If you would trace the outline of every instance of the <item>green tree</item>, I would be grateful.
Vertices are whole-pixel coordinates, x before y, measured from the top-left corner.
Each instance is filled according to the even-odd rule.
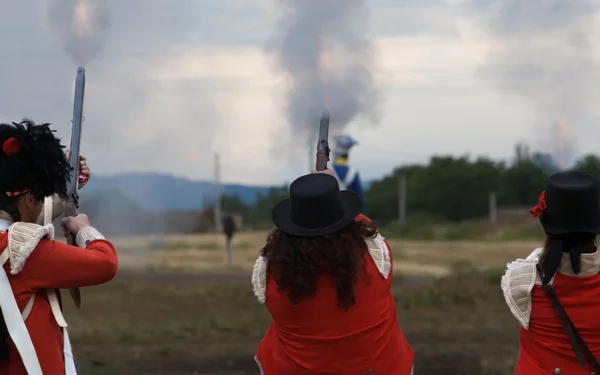
[[[428,166],[418,178],[419,190],[414,193],[419,210],[445,217],[449,220],[456,221],[485,216],[488,210],[488,202],[489,192],[495,189],[498,181],[499,173],[499,168],[493,161],[481,158],[471,163],[467,156],[459,158],[447,157],[433,157]]]
[[[548,175],[558,170],[550,155],[539,153],[532,153],[526,144],[516,144],[513,159],[508,163],[482,158],[473,159],[468,157],[433,156],[426,165],[413,164],[396,168],[391,173],[376,181],[372,182],[370,187],[365,193],[366,202],[365,213],[383,225],[398,219],[399,193],[399,183],[402,176],[406,176],[407,188],[407,210],[409,219],[417,215],[432,221],[459,221],[485,217],[489,212],[489,192],[496,192],[498,207],[527,207],[535,203],[539,194],[543,189]],[[246,205],[237,197],[224,197],[224,210],[241,213],[249,224],[262,227],[271,226],[271,212],[275,204],[288,196],[288,184],[280,187],[275,187],[258,198],[255,204]],[[576,168],[592,173],[600,178],[600,158],[594,155],[588,155],[577,163]]]
[[[248,215],[251,205],[246,204],[239,195],[235,194],[236,195],[226,195],[221,198],[222,211],[229,212],[239,214],[243,216],[245,219]]]
[[[429,165],[423,166],[414,165],[396,169],[392,175],[373,183],[366,195],[366,214],[384,223],[396,219],[398,215],[399,191],[399,182],[402,175],[406,176],[407,182],[407,211],[413,213],[417,212],[429,214],[436,217],[442,217],[449,220],[461,220],[483,216],[487,213],[489,192],[495,189],[499,181],[503,165],[481,157],[472,163],[467,156],[456,158],[448,156],[437,156],[430,159]]]
[[[598,179],[600,179],[600,158],[595,155],[587,155],[577,161],[574,167],[575,170],[581,171],[589,173],[593,175]]]
[[[528,147],[522,144],[518,144],[515,149],[515,156],[513,162],[502,174],[498,194],[498,206],[525,206],[536,203],[538,196],[543,189],[548,175],[535,161],[533,157],[530,153]]]
[[[267,194],[263,195],[259,195],[255,205],[250,208],[247,217],[248,222],[260,227],[271,227],[272,225],[271,219],[273,207],[282,200],[288,197],[288,184],[280,187],[274,187],[269,190]]]
[[[402,175],[407,176],[407,186],[408,196],[418,188],[415,178],[426,167],[419,165],[412,165],[395,169],[391,175],[386,176],[381,180],[373,182],[370,187],[365,193],[365,213],[370,217],[375,218],[379,221],[384,223],[394,220],[398,218],[399,195],[399,182]],[[413,203],[410,199],[408,203]]]

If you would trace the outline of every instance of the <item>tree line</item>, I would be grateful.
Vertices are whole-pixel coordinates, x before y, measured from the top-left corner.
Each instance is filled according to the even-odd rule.
[[[429,218],[438,221],[462,221],[486,217],[489,212],[489,197],[491,192],[495,192],[497,208],[513,208],[534,206],[548,176],[559,170],[550,155],[537,152],[531,152],[525,144],[518,144],[515,148],[514,157],[509,161],[495,161],[489,158],[481,157],[477,158],[444,156],[434,156],[424,165],[414,164],[397,167],[388,175],[372,183],[365,193],[365,214],[383,224],[390,223],[398,219],[399,189],[400,179],[404,176],[406,180],[406,208],[408,220],[412,217],[425,215]],[[255,204],[247,205],[238,196],[224,196],[222,202],[224,211],[238,213],[243,215],[245,223],[257,227],[265,226],[270,227],[271,210],[275,204],[287,196],[288,189],[287,185],[279,187],[274,187],[266,194],[259,196]],[[587,155],[576,161],[571,168],[590,173],[600,179],[600,157],[593,155]]]

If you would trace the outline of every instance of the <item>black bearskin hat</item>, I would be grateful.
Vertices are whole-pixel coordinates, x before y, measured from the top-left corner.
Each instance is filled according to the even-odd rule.
[[[36,198],[40,200],[47,196],[57,194],[63,198],[67,198],[67,183],[70,179],[71,168],[64,152],[59,138],[55,137],[54,132],[48,123],[37,125],[31,120],[25,119],[20,123],[0,124],[0,189],[1,201],[5,201],[11,196],[16,196],[25,191],[31,192]]]

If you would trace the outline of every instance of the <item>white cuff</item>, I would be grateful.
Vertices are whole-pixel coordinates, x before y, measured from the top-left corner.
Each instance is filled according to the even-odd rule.
[[[102,239],[106,239],[99,231],[92,227],[88,226],[83,228],[79,230],[76,236],[76,243],[79,248],[84,248],[92,241]]]

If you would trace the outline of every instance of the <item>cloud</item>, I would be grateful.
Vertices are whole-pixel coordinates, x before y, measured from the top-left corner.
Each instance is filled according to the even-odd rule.
[[[168,172],[196,179],[212,178],[214,152],[221,153],[223,180],[249,183],[281,183],[309,170],[309,155],[287,158],[285,150],[289,145],[285,112],[285,78],[277,68],[275,57],[269,51],[276,39],[279,1],[215,0],[111,0],[110,32],[96,59],[87,66],[87,86],[82,147],[95,173],[106,175],[130,171],[151,171]],[[374,38],[375,78],[384,98],[381,122],[374,132],[363,118],[349,124],[348,131],[360,141],[352,157],[364,176],[377,177],[400,163],[425,160],[432,153],[483,153],[498,157],[510,156],[514,142],[523,136],[534,142],[537,136],[530,125],[535,117],[527,106],[518,101],[507,104],[497,93],[482,82],[476,73],[492,42],[481,37],[481,31],[462,16],[460,3],[437,0],[369,0],[370,34]],[[76,67],[46,23],[46,0],[2,0],[0,19],[0,51],[4,52],[0,64],[0,120],[15,121],[27,116],[37,121],[52,121],[67,144],[69,139],[73,89]],[[594,134],[590,134],[580,151],[593,150]],[[273,142],[280,145],[280,153],[271,154]]]
[[[251,76],[243,61],[236,60],[245,54],[245,46],[261,41],[269,23],[260,22],[265,7],[257,7],[246,1],[169,0],[163,1],[128,0],[111,2],[109,35],[97,58],[87,66],[87,85],[82,148],[97,173],[108,174],[132,170],[156,170],[198,177],[210,176],[212,167],[211,155],[217,149],[228,152],[228,144],[217,144],[233,127],[220,115],[227,112],[228,98],[246,82],[234,73],[241,69]],[[3,85],[0,95],[0,113],[4,120],[16,120],[31,116],[34,120],[54,122],[60,136],[68,143],[72,110],[72,97],[76,63],[72,61],[48,23],[46,2],[42,0],[23,2],[16,0],[4,0],[0,21],[0,35],[19,35],[19,38],[5,38],[0,41],[0,49],[5,57],[0,61],[0,81]],[[208,74],[197,74],[197,66],[207,61],[212,62],[204,66]],[[192,65],[184,61],[188,57],[194,59]],[[190,45],[194,48],[193,56],[189,56]]]
[[[458,13],[460,9],[457,4],[442,0],[376,0],[371,3],[371,25],[372,35],[380,37],[432,35],[458,36],[459,30],[456,24]]]
[[[593,32],[598,6],[589,1],[551,0],[473,0],[465,5],[471,14],[476,15],[490,35],[489,53],[481,68],[482,76],[496,88],[529,104],[538,114],[538,127],[547,137],[546,141],[561,167],[568,168],[576,157],[577,141],[574,137],[560,135],[559,120],[565,118],[575,136],[591,125],[590,121],[595,105],[592,95],[597,85],[597,53],[594,46]]]

